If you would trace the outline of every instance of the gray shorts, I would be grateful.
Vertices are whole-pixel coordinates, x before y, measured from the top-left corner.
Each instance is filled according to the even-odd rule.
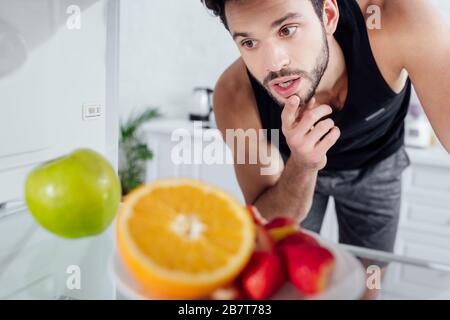
[[[339,228],[339,242],[352,245],[392,252],[394,248],[400,212],[401,197],[402,173],[409,165],[410,161],[404,147],[395,153],[377,164],[363,169],[331,172],[323,170],[319,172],[312,207],[307,217],[302,223],[302,227],[310,230],[319,233],[321,228],[330,195],[334,198],[336,212]]]

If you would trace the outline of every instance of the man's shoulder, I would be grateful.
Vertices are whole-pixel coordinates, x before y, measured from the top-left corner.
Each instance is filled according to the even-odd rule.
[[[433,19],[437,19],[436,12],[429,0],[359,0],[359,4],[367,20],[373,13],[368,7],[375,5],[381,9],[375,14],[380,14],[379,20],[381,24],[379,28],[368,29],[369,38],[371,42],[373,52],[382,70],[386,76],[396,82],[398,73],[403,80],[403,70],[405,66],[405,55],[411,54],[411,46],[417,41],[424,41],[433,31],[431,27]]]
[[[402,34],[406,35],[410,34],[410,31],[420,27],[424,27],[423,22],[430,18],[430,14],[433,15],[433,4],[428,0],[394,0],[396,1],[388,0],[360,0],[360,5],[362,9],[367,8],[372,5],[374,5],[380,8],[381,20],[381,29],[391,33]]]
[[[363,13],[367,18],[373,15],[374,10],[368,10],[375,5],[380,10],[375,12],[380,14],[381,27],[381,31],[396,31],[407,32],[408,29],[420,23],[421,19],[416,19],[420,16],[423,15],[424,11],[428,11],[433,5],[429,0],[394,0],[396,1],[388,0],[358,0],[358,3]]]
[[[381,36],[377,38],[382,38],[381,42],[386,45],[386,54],[393,54],[400,57],[405,54],[411,54],[411,49],[418,43],[425,43],[432,38],[442,34],[443,17],[433,2],[426,0],[377,0],[381,8],[381,32],[378,32]]]
[[[234,62],[223,72],[218,81],[215,89],[216,93],[221,96],[235,99],[238,98],[243,98],[242,95],[243,94],[249,95],[251,87],[246,71],[246,67],[242,59],[240,58]]]
[[[226,69],[220,77],[216,84],[214,98],[214,106],[216,117],[218,117],[225,122],[238,122],[248,120],[255,117],[256,104],[252,87],[248,76],[246,67],[242,59],[240,57]]]

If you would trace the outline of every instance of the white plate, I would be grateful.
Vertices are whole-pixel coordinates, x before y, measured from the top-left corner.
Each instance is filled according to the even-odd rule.
[[[327,248],[334,254],[335,260],[335,265],[329,286],[324,292],[308,299],[313,300],[353,300],[360,299],[365,289],[366,279],[364,269],[361,263],[349,253],[339,247],[334,243],[319,239],[321,245]],[[123,264],[116,253],[112,260],[111,267],[111,271],[115,280],[120,297],[125,299],[140,300],[155,299],[144,294]],[[304,299],[292,285],[288,283],[271,299],[278,300],[293,300]]]

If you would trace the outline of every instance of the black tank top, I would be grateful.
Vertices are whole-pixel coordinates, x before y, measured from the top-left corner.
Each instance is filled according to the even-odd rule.
[[[364,16],[356,0],[338,1],[340,16],[335,37],[344,53],[347,68],[348,80],[348,90],[346,102],[343,108],[331,116],[341,131],[341,137],[327,154],[328,161],[325,170],[348,170],[362,168],[378,162],[390,156],[403,146],[404,140],[404,119],[407,113],[411,94],[411,83],[409,79],[401,92],[397,94],[392,90],[383,77],[377,65],[371,49]],[[281,131],[281,115],[282,109],[267,92],[263,86],[248,72],[257,104],[262,125],[265,130],[278,129],[280,138],[279,149],[285,163],[290,155],[290,150]],[[269,133],[266,138],[270,141],[271,136]]]

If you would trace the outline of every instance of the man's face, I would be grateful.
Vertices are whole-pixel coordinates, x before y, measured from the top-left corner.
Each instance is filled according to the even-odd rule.
[[[241,53],[242,58],[250,71],[282,107],[290,96],[297,95],[303,105],[312,98],[327,67],[329,58],[328,44],[324,27],[309,0],[238,0],[227,2],[225,8],[228,25],[231,33]]]

